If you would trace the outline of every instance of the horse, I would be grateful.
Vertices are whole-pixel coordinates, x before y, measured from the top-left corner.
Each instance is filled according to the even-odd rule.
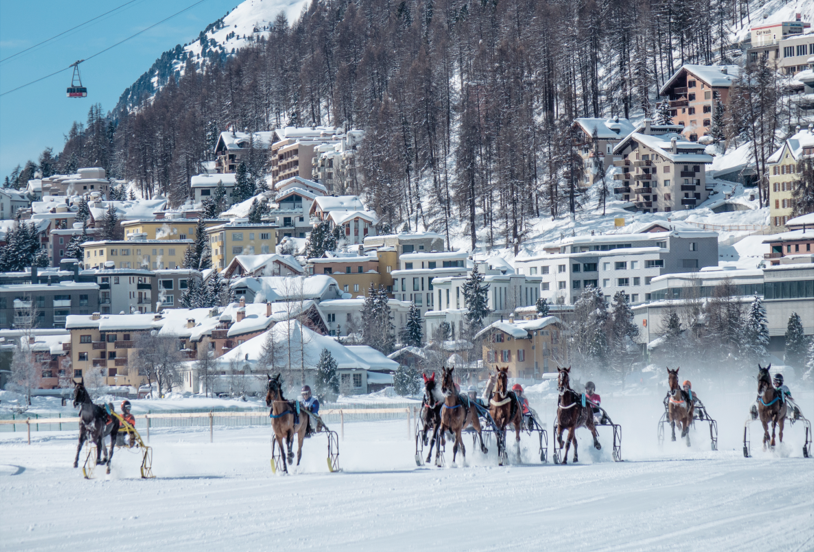
[[[442,386],[441,390],[444,396],[444,402],[441,407],[440,429],[443,438],[443,432],[448,431],[454,434],[455,438],[453,449],[453,463],[456,458],[459,446],[465,461],[465,448],[461,434],[464,429],[471,427],[475,429],[480,441],[481,451],[485,454],[489,451],[483,442],[482,433],[477,410],[474,405],[470,404],[468,397],[464,398],[457,392],[452,376],[455,367],[448,369],[442,366]],[[436,446],[436,466],[440,461],[440,447]]]
[[[74,398],[73,405],[75,409],[80,404],[79,423],[79,440],[73,468],[78,468],[79,456],[85,440],[89,438],[97,446],[97,465],[107,465],[106,473],[111,474],[111,464],[120,423],[116,417],[108,414],[103,407],[94,404],[84,385],[84,380],[79,382],[75,382]],[[103,445],[103,439],[110,435],[110,449],[109,454]],[[105,458],[104,462],[102,458],[103,451]]]
[[[681,426],[681,437],[686,439],[687,446],[690,446],[689,430],[693,421],[694,413],[694,403],[686,393],[682,391],[678,379],[678,373],[681,367],[671,370],[667,366],[669,389],[667,400],[668,408],[668,416],[672,432],[672,441],[676,441],[675,426],[678,422]]]
[[[775,430],[779,424],[779,440],[782,444],[785,419],[787,415],[787,409],[786,404],[781,395],[781,391],[775,389],[772,384],[769,371],[771,367],[771,364],[764,368],[758,365],[759,369],[758,380],[758,394],[757,403],[759,416],[764,429],[763,447],[765,452],[768,442],[772,448],[775,447]],[[772,428],[772,433],[770,438],[768,429],[771,422]]]
[[[304,408],[299,413],[299,420],[295,421],[295,410],[297,406],[286,400],[283,395],[282,388],[281,373],[274,377],[268,376],[266,403],[271,408],[270,415],[272,419],[272,426],[278,446],[280,447],[284,473],[288,473],[286,459],[286,449],[283,445],[283,438],[287,443],[287,459],[289,464],[294,462],[293,443],[293,438],[296,433],[298,439],[297,466],[300,462],[302,449],[308,423],[308,414]]]
[[[441,406],[445,399],[438,388],[435,378],[435,372],[428,378],[425,373],[423,375],[425,390],[420,416],[423,427],[423,438],[424,444],[426,447],[428,431],[432,430],[432,437],[430,441],[426,462],[429,463],[433,447],[435,445],[441,420]]]
[[[523,425],[523,408],[516,394],[508,389],[508,367],[498,368],[494,380],[494,395],[490,400],[490,414],[501,437],[498,441],[499,449],[505,448],[505,431],[509,424],[513,424],[516,434],[516,440],[518,444],[518,461],[520,457],[520,450],[519,446],[521,429]],[[499,450],[497,455],[502,456],[503,450]]]
[[[580,395],[570,388],[570,374],[571,366],[567,368],[558,368],[558,389],[559,393],[557,415],[557,437],[560,449],[563,448],[562,434],[568,428],[569,434],[565,444],[565,453],[562,459],[562,464],[567,464],[567,457],[571,442],[574,446],[573,463],[578,462],[578,448],[575,436],[575,430],[580,427],[586,427],[592,434],[595,448],[601,451],[601,446],[598,440],[598,436],[594,421],[593,411],[590,403],[586,402],[583,407]]]

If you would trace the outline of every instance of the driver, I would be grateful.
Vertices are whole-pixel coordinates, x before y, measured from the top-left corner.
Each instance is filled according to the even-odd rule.
[[[131,404],[129,400],[124,400],[121,404],[122,413],[121,418],[128,424],[134,428],[135,426],[135,419],[131,411]],[[131,432],[126,427],[122,427],[117,437],[117,444],[124,446],[125,444],[124,438],[126,433],[128,435],[129,445],[131,448],[135,446],[135,439]]]
[[[594,382],[588,381],[585,385],[585,394],[587,399],[591,402],[591,406],[596,422],[600,424],[604,423],[605,419],[604,414],[600,407],[601,403],[601,397],[595,392],[596,390]]]
[[[481,399],[477,397],[477,388],[473,385],[469,385],[467,391],[467,393],[470,401],[476,404],[481,407],[486,408],[485,403]]]
[[[318,399],[312,395],[310,386],[306,385],[301,388],[302,405],[306,408],[306,410],[315,416],[318,416],[319,409],[320,405]],[[315,431],[311,424],[311,416],[308,416],[306,434],[306,436],[310,436],[312,433],[320,431],[321,427],[321,423],[319,423]]]
[[[799,409],[793,400],[790,390],[787,385],[784,384],[784,376],[780,373],[776,373],[773,379],[773,382],[776,389],[780,394],[781,398],[787,405],[788,413],[789,417],[795,418],[799,417]],[[789,398],[792,401],[789,403]]]
[[[512,386],[512,390],[515,394],[522,407],[522,413],[524,418],[526,418],[526,422],[529,429],[533,429],[533,421],[530,410],[529,405],[529,400],[525,397],[523,389],[521,385],[516,383]]]

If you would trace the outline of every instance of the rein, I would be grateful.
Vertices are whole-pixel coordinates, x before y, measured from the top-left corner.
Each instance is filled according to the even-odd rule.
[[[757,397],[761,403],[764,407],[768,407],[772,405],[780,400],[780,396],[776,396],[773,400],[768,403],[765,402],[762,396]]]
[[[442,408],[449,409],[456,409],[463,406],[460,402],[459,404],[452,406],[450,406],[445,403],[442,406]]]

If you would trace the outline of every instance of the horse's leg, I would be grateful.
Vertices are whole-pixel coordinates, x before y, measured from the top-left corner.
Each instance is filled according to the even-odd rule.
[[[438,466],[440,462],[440,457],[442,445],[445,445],[444,428],[443,424],[439,424],[437,431],[436,429],[437,437],[436,449],[435,460],[436,466]]]
[[[573,442],[574,450],[573,463],[577,463],[578,461],[578,441],[576,437],[576,432],[577,426],[575,426],[572,431],[571,434],[570,438],[571,438]]]
[[[280,456],[282,461],[283,467],[283,472],[288,474],[287,469],[286,449],[284,443],[285,434],[280,434],[275,432],[275,436],[280,452]]]
[[[594,446],[596,450],[601,450],[601,445],[598,440],[598,432],[594,423],[593,418],[593,414],[591,411],[588,415],[588,419],[586,425],[591,432],[594,442]],[[576,450],[576,444],[575,446],[575,452]]]
[[[432,436],[430,440],[429,448],[426,460],[426,463],[429,463],[432,454],[433,446],[436,446],[436,448],[441,448],[435,445],[438,438],[439,426],[441,425],[436,423],[433,428]],[[426,427],[424,432],[425,436],[425,444],[426,442]]]
[[[764,452],[767,450],[767,446],[771,439],[769,432],[769,419],[764,420],[761,416],[761,422],[763,426],[764,430],[763,447]]]
[[[783,439],[783,435],[785,418],[781,417],[779,420],[779,440],[782,445]]]
[[[671,441],[675,442],[676,440],[675,427],[675,421],[671,413],[669,417],[670,421],[671,431],[672,432],[671,437]]]
[[[568,437],[566,438],[565,445],[565,452],[562,459],[562,464],[567,464],[567,457],[574,434],[576,428],[570,427]],[[576,463],[576,455],[574,460]]]
[[[776,445],[775,440],[775,436],[777,424],[777,420],[773,419],[771,423],[772,423],[771,443],[770,444],[773,449]]]
[[[102,465],[105,463],[102,459],[102,452],[104,449],[104,431],[102,428],[99,433],[95,440],[97,445],[97,464]]]
[[[113,428],[110,435],[110,449],[107,460],[107,468],[106,473],[110,475],[111,469],[112,458],[114,453],[116,440],[118,432],[118,428]]]
[[[303,424],[303,425],[297,434],[298,436],[298,441],[297,462],[297,466],[299,466],[302,452],[302,448],[307,428],[307,424]]]
[[[562,449],[564,445],[563,442],[562,435],[565,430],[565,428],[562,424],[558,424],[558,434],[557,438],[559,443],[559,448]]]
[[[464,441],[462,437],[462,432],[465,424],[462,424],[456,433],[456,445],[460,446],[462,457],[462,464],[465,464],[465,446]]]
[[[480,442],[481,451],[485,454],[489,452],[483,441],[482,433],[482,429],[477,412],[473,410],[473,416],[472,425],[475,429]]]
[[[85,427],[80,424],[79,442],[78,443],[74,466],[72,467],[76,468],[78,467],[78,463],[80,452],[87,437],[86,434]]]

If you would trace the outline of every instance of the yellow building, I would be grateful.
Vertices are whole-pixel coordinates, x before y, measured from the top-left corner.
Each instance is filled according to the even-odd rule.
[[[108,261],[113,262],[115,268],[145,268],[149,270],[183,268],[185,253],[189,245],[193,243],[192,239],[176,240],[152,240],[135,239],[131,240],[91,241],[82,244],[84,251],[84,268],[104,268]]]
[[[331,275],[337,282],[344,293],[350,293],[353,298],[364,296],[372,284],[375,288],[384,287],[390,297],[393,297],[393,282],[392,271],[398,269],[398,254],[395,247],[388,247],[363,255],[353,255],[314,259],[308,259],[309,266],[308,270],[310,274],[324,274]]]
[[[207,229],[210,245],[212,264],[213,268],[220,271],[230,264],[233,258],[238,255],[267,254],[274,253],[276,249],[276,234],[277,226],[268,224],[233,223],[216,226]]]
[[[773,232],[786,232],[786,222],[791,219],[794,207],[793,193],[796,183],[801,178],[801,169],[800,164],[804,156],[814,156],[814,131],[810,129],[799,131],[785,142],[769,159],[769,188],[770,224]]]
[[[131,235],[138,234],[145,234],[145,239],[150,240],[165,240],[172,239],[179,240],[190,239],[195,240],[198,219],[180,218],[175,219],[136,220],[120,222],[124,230],[125,238],[129,239]],[[216,219],[208,219],[203,222],[207,228],[223,224],[228,221]]]
[[[480,331],[474,338],[483,337],[483,362],[490,369],[509,366],[509,378],[541,378],[543,373],[556,372],[557,366],[568,366],[568,350],[562,334],[562,323],[557,317],[550,316],[532,320],[495,322]]]

